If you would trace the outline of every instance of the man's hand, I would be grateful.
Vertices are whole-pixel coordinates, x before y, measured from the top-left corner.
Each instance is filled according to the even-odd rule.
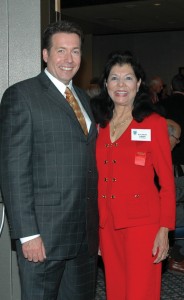
[[[38,237],[33,239],[22,244],[22,249],[24,257],[29,261],[38,262],[43,262],[46,258],[46,254],[44,245],[42,240],[40,236]]]

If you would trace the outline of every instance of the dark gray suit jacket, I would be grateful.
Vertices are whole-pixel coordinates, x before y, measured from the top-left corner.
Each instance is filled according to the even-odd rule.
[[[76,256],[83,239],[87,235],[88,244],[90,254],[94,254],[97,250],[98,244],[98,222],[97,199],[97,175],[95,154],[96,128],[90,108],[89,101],[86,94],[81,89],[74,87],[77,94],[84,108],[88,114],[92,122],[88,137],[85,136],[77,119],[72,109],[65,99],[43,71],[36,77],[17,83],[6,90],[2,99],[0,111],[0,183],[10,225],[10,232],[13,239],[29,236],[40,233],[45,245],[48,259],[63,259]]]

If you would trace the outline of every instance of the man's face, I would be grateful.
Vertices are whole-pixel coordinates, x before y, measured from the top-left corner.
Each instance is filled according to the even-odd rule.
[[[163,84],[162,80],[158,80],[156,85],[155,86],[155,90],[157,94],[161,93],[161,92],[163,89]]]
[[[80,38],[77,34],[73,33],[65,33],[57,33],[52,36],[51,47],[50,51],[43,49],[43,59],[47,64],[47,69],[53,76],[66,85],[67,85],[77,72],[80,66],[81,60],[81,42]]]
[[[179,142],[180,144],[180,137],[181,131],[177,131],[179,132],[174,135],[170,135],[169,137],[171,149],[171,152]]]

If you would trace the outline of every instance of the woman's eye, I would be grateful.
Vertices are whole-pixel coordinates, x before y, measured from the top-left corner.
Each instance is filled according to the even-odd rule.
[[[116,76],[113,76],[109,79],[112,81],[114,81],[118,79]]]
[[[133,77],[131,76],[127,76],[126,75],[125,80],[133,80]]]

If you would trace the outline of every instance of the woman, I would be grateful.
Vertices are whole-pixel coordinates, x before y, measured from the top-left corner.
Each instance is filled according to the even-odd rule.
[[[167,257],[169,248],[168,237],[168,231],[174,229],[175,221],[175,190],[172,169],[171,154],[166,121],[162,116],[155,112],[156,108],[152,103],[141,84],[143,76],[143,70],[130,54],[113,53],[108,60],[103,75],[104,88],[102,88],[101,94],[92,100],[92,107],[96,120],[99,124],[99,135],[97,141],[97,161],[99,176],[99,198],[100,230],[100,248],[105,268],[107,300],[160,300],[161,275],[161,262]],[[155,172],[159,179],[159,189],[155,186]]]

